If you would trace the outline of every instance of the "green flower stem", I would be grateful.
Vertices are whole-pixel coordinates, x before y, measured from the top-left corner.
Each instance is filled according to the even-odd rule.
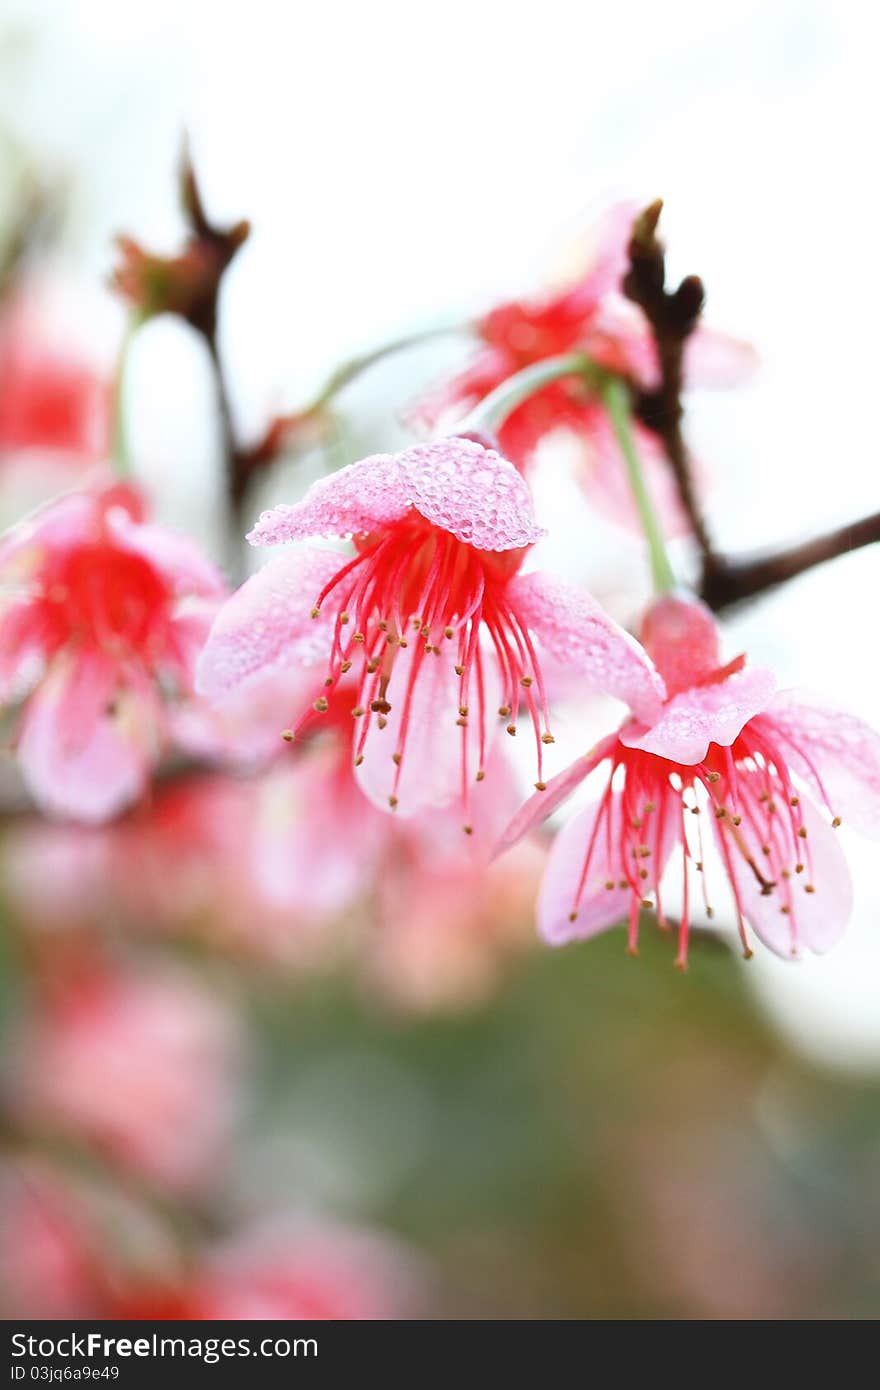
[[[131,345],[135,336],[143,321],[141,314],[133,313],[129,318],[120,347],[114,388],[113,415],[112,461],[116,474],[121,478],[128,477],[131,471],[126,413],[126,375]]]
[[[649,548],[652,576],[655,592],[661,594],[673,591],[678,585],[667,555],[664,537],[646,485],[633,434],[628,388],[619,378],[607,375],[600,388],[600,394],[609,416],[616,439],[625,463],[632,491],[645,537]]]

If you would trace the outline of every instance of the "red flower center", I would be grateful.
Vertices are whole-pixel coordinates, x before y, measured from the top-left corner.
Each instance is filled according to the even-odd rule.
[[[96,645],[108,651],[148,657],[162,637],[171,595],[165,582],[145,558],[102,540],[65,550],[53,557],[41,576],[43,591],[41,610],[45,646],[49,653],[72,641]]]

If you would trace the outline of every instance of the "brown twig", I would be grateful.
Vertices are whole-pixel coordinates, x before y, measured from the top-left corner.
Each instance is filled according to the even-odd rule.
[[[702,572],[698,587],[701,597],[716,611],[761,594],[817,565],[880,539],[880,512],[772,554],[748,559],[733,559],[716,551],[697,496],[683,429],[684,347],[700,316],[706,295],[700,278],[688,275],[672,293],[666,287],[665,250],[656,232],[663,204],[659,199],[647,207],[635,221],[629,246],[629,269],[623,281],[623,292],[642,309],[653,334],[661,380],[655,389],[636,394],[635,411],[642,423],[659,437],[676,483],[679,496],[700,550]]]
[[[789,548],[749,560],[732,560],[717,556],[713,568],[703,573],[699,594],[713,610],[717,611],[758,595],[819,565],[867,545],[880,541],[880,511]]]
[[[636,401],[636,412],[642,422],[660,438],[672,470],[682,504],[706,563],[711,567],[715,552],[696,492],[683,431],[683,362],[685,343],[697,324],[704,302],[704,288],[698,276],[687,276],[673,292],[666,289],[665,250],[657,235],[657,227],[663,204],[659,199],[648,206],[635,221],[629,246],[629,269],[623,281],[623,292],[643,310],[651,330],[657,350],[660,379],[657,389],[641,392]]]

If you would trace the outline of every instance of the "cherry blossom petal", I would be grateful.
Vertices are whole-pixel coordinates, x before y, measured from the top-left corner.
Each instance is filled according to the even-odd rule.
[[[807,836],[804,840],[795,835],[788,817],[780,816],[775,823],[771,858],[763,855],[759,833],[746,817],[738,829],[739,843],[732,841],[729,825],[714,820],[715,834],[728,862],[743,915],[766,947],[785,959],[798,958],[806,949],[820,955],[836,944],[845,929],[852,911],[853,897],[850,873],[838,837],[807,797],[801,797],[800,809]],[[772,872],[774,887],[765,893],[740,846],[744,848],[765,875]],[[805,863],[803,873],[794,872],[797,861]]]
[[[775,740],[782,741],[784,754],[791,770],[811,785],[820,801],[827,801],[830,811],[861,832],[872,837],[880,836],[880,734],[853,715],[830,708],[805,693],[784,690],[776,695],[759,721],[770,730]]]
[[[263,513],[246,538],[253,546],[275,545],[299,539],[349,537],[363,534],[396,521],[406,513],[410,502],[396,455],[376,454],[349,465],[315,482],[299,503],[281,504]]]
[[[111,508],[107,515],[107,526],[116,541],[127,549],[139,555],[159,570],[173,591],[181,595],[199,595],[205,597],[215,597],[225,595],[226,587],[221,571],[190,538],[182,534],[151,523],[138,522],[121,508]]]
[[[291,506],[283,505],[263,514],[247,539],[257,546],[316,536],[349,537],[389,525],[413,508],[434,524],[479,550],[498,551],[525,547],[545,535],[536,523],[527,486],[511,463],[477,440],[454,437],[417,446],[394,455],[375,455],[347,467],[313,485],[302,502]]]
[[[634,712],[647,723],[657,718],[665,695],[665,686],[649,657],[639,643],[613,620],[589,593],[549,573],[540,572],[515,577],[508,586],[509,602],[519,620],[532,629],[552,656],[580,674],[584,691],[605,693],[625,701]]]
[[[308,667],[325,662],[331,646],[335,615],[332,597],[323,604],[317,620],[310,616],[319,593],[346,561],[334,552],[298,548],[276,556],[233,594],[218,614],[196,668],[196,690],[206,697],[220,697],[261,673],[284,667]]]
[[[86,491],[73,491],[42,505],[7,531],[0,540],[0,566],[7,570],[3,581],[9,581],[8,568],[14,564],[14,569],[25,574],[38,563],[46,550],[73,544],[91,538],[96,518],[96,504],[94,495]]]
[[[555,839],[538,899],[537,914],[539,933],[551,946],[591,937],[626,919],[633,901],[633,890],[626,878],[629,868],[623,863],[620,846],[624,839],[622,834],[623,798],[621,793],[613,793],[607,813],[610,823],[610,833],[604,815],[597,829],[597,822],[603,802],[596,802],[583,809],[568,822]],[[657,876],[661,877],[674,843],[673,817],[666,815],[664,843],[657,848],[652,866]],[[592,851],[583,891],[579,891],[585,863],[592,844]]]
[[[627,747],[638,748],[674,762],[686,765],[697,764],[705,758],[710,742],[726,748],[732,744],[750,719],[765,709],[775,690],[775,678],[772,672],[763,667],[751,667],[734,673],[722,682],[691,688],[673,697],[665,706],[659,718],[647,729],[635,722],[621,730],[620,739]]]
[[[85,653],[53,671],[27,704],[18,745],[19,760],[25,782],[38,804],[47,814],[96,824],[114,817],[142,793],[155,752],[153,734],[157,711],[145,692],[118,693],[116,667],[98,653]]]
[[[458,800],[462,792],[462,746],[466,749],[467,783],[476,799],[484,784],[475,782],[476,774],[481,769],[476,691],[472,690],[470,698],[471,713],[466,730],[459,726],[460,685],[451,654],[424,654],[418,643],[414,642],[397,654],[387,697],[391,706],[384,729],[379,727],[375,714],[369,713],[371,723],[363,750],[363,761],[355,772],[363,792],[376,805],[387,811],[390,797],[397,797],[396,815],[409,816],[427,807],[446,806]],[[487,753],[499,726],[496,713],[500,698],[500,684],[492,659],[483,657]],[[407,700],[412,667],[417,661],[419,665]],[[403,751],[399,769],[392,755]],[[406,736],[401,739],[404,717],[406,721]]]
[[[539,825],[558,809],[584,780],[601,762],[612,754],[618,738],[615,734],[603,740],[587,754],[580,757],[548,782],[544,791],[537,791],[527,799],[507,826],[497,846],[496,856],[510,848]]]
[[[753,344],[700,325],[686,342],[684,356],[685,383],[688,388],[717,388],[732,387],[748,383],[756,374],[760,359]]]

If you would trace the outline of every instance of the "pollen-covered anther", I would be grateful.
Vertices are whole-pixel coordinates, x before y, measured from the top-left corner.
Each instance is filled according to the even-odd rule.
[[[791,910],[788,905],[781,905],[780,910],[781,914],[786,915],[790,915]]]
[[[709,771],[706,775],[706,780],[711,783],[715,783],[720,780],[721,774],[716,771]]]
[[[391,794],[388,798],[388,804],[392,810],[396,808],[398,804],[398,798]]]
[[[500,705],[498,711],[499,717],[505,718],[509,717],[511,712],[509,705]],[[455,672],[459,673],[457,667]]]
[[[365,668],[367,674],[373,674],[378,670],[380,663],[378,658],[372,658],[367,663]]]
[[[763,854],[768,857],[771,855],[771,847],[768,845],[762,845],[761,848]]]
[[[716,819],[720,820],[726,818],[726,811],[724,807],[715,807],[715,815]]]
[[[573,922],[577,919],[578,913],[576,909],[572,909],[568,915],[569,921]]]
[[[485,770],[481,769],[477,771],[475,779],[478,782],[482,782],[485,778],[486,775]]]
[[[545,791],[547,786],[546,782],[542,781],[538,781],[534,783],[535,790],[540,791]]]
[[[469,708],[465,705],[461,705],[459,708],[459,715],[463,717],[467,717],[469,712]]]
[[[293,742],[295,736],[293,730],[289,729],[284,729],[281,733],[280,737],[287,742]]]
[[[353,641],[362,645],[365,641],[365,635],[358,631],[353,634]]]
[[[400,766],[402,759],[402,753],[398,751],[392,754],[392,761],[396,764],[394,765]]]
[[[320,615],[320,608],[316,606],[311,609],[310,615],[313,620],[317,619]]]
[[[520,678],[520,685],[524,688],[529,689],[533,684],[533,677],[525,675]]]
[[[456,721],[456,727],[467,728],[468,726],[468,721],[466,717],[459,717]]]
[[[344,626],[348,624],[350,620],[349,614],[346,612],[340,612],[338,619],[339,623]]]
[[[515,736],[517,731],[516,725],[511,723],[506,726],[506,730],[509,735]]]
[[[800,875],[804,870],[805,865],[801,862],[797,862],[795,866],[795,872]]]
[[[454,668],[455,674],[459,676],[462,676],[464,672],[464,666],[456,664]]]
[[[807,827],[802,825],[799,828],[797,833],[800,838],[805,839],[808,837]]]
[[[703,872],[703,861],[695,861],[694,866],[697,872]]]
[[[647,858],[651,857],[651,850],[648,846],[640,845],[637,852],[639,858]]]
[[[615,884],[613,880],[606,880],[604,886],[607,891],[614,891],[615,887]]]
[[[455,633],[453,627],[447,626],[444,630],[444,635],[446,639],[450,640],[454,637]]]
[[[465,824],[462,828],[464,833],[467,835],[473,835],[473,828],[470,824]]]
[[[798,796],[795,795],[790,798],[790,804],[792,807],[796,807],[800,805],[800,800]]]
[[[379,715],[377,719],[377,726],[379,730],[383,730],[387,725],[387,718],[383,715]]]
[[[323,696],[321,696],[314,701],[313,707],[316,712],[321,713],[325,713],[329,707],[327,699]]]
[[[342,674],[346,674],[352,668],[352,664],[351,660],[346,660],[341,663],[340,670]]]
[[[377,624],[379,630],[383,632],[388,632],[389,626],[387,620],[381,619]]]
[[[334,678],[332,676],[328,676],[324,682],[324,686],[328,688],[333,686],[334,682]]]
[[[739,815],[734,815],[731,819],[734,826],[738,827],[742,822],[742,817]]]
[[[834,829],[838,828],[842,822],[840,816],[835,816],[832,820],[831,824]]]
[[[645,880],[648,878],[648,870],[643,868],[639,871],[639,875],[640,879]]]
[[[546,745],[550,745],[555,743],[555,738],[548,730],[541,735],[541,742]]]
[[[656,806],[654,802],[648,801],[650,802],[646,802],[643,808],[643,814],[648,815],[656,810]]]
[[[650,898],[642,898],[640,901],[640,906],[644,909],[650,909],[654,906]]]
[[[392,707],[386,699],[380,697],[371,701],[370,708],[372,712],[386,715],[390,712]]]
[[[361,766],[364,760],[364,754],[358,754],[354,761],[354,766],[357,767]]]
[[[351,713],[354,718],[359,718],[363,716],[365,712],[363,706],[355,706],[351,711]]]

